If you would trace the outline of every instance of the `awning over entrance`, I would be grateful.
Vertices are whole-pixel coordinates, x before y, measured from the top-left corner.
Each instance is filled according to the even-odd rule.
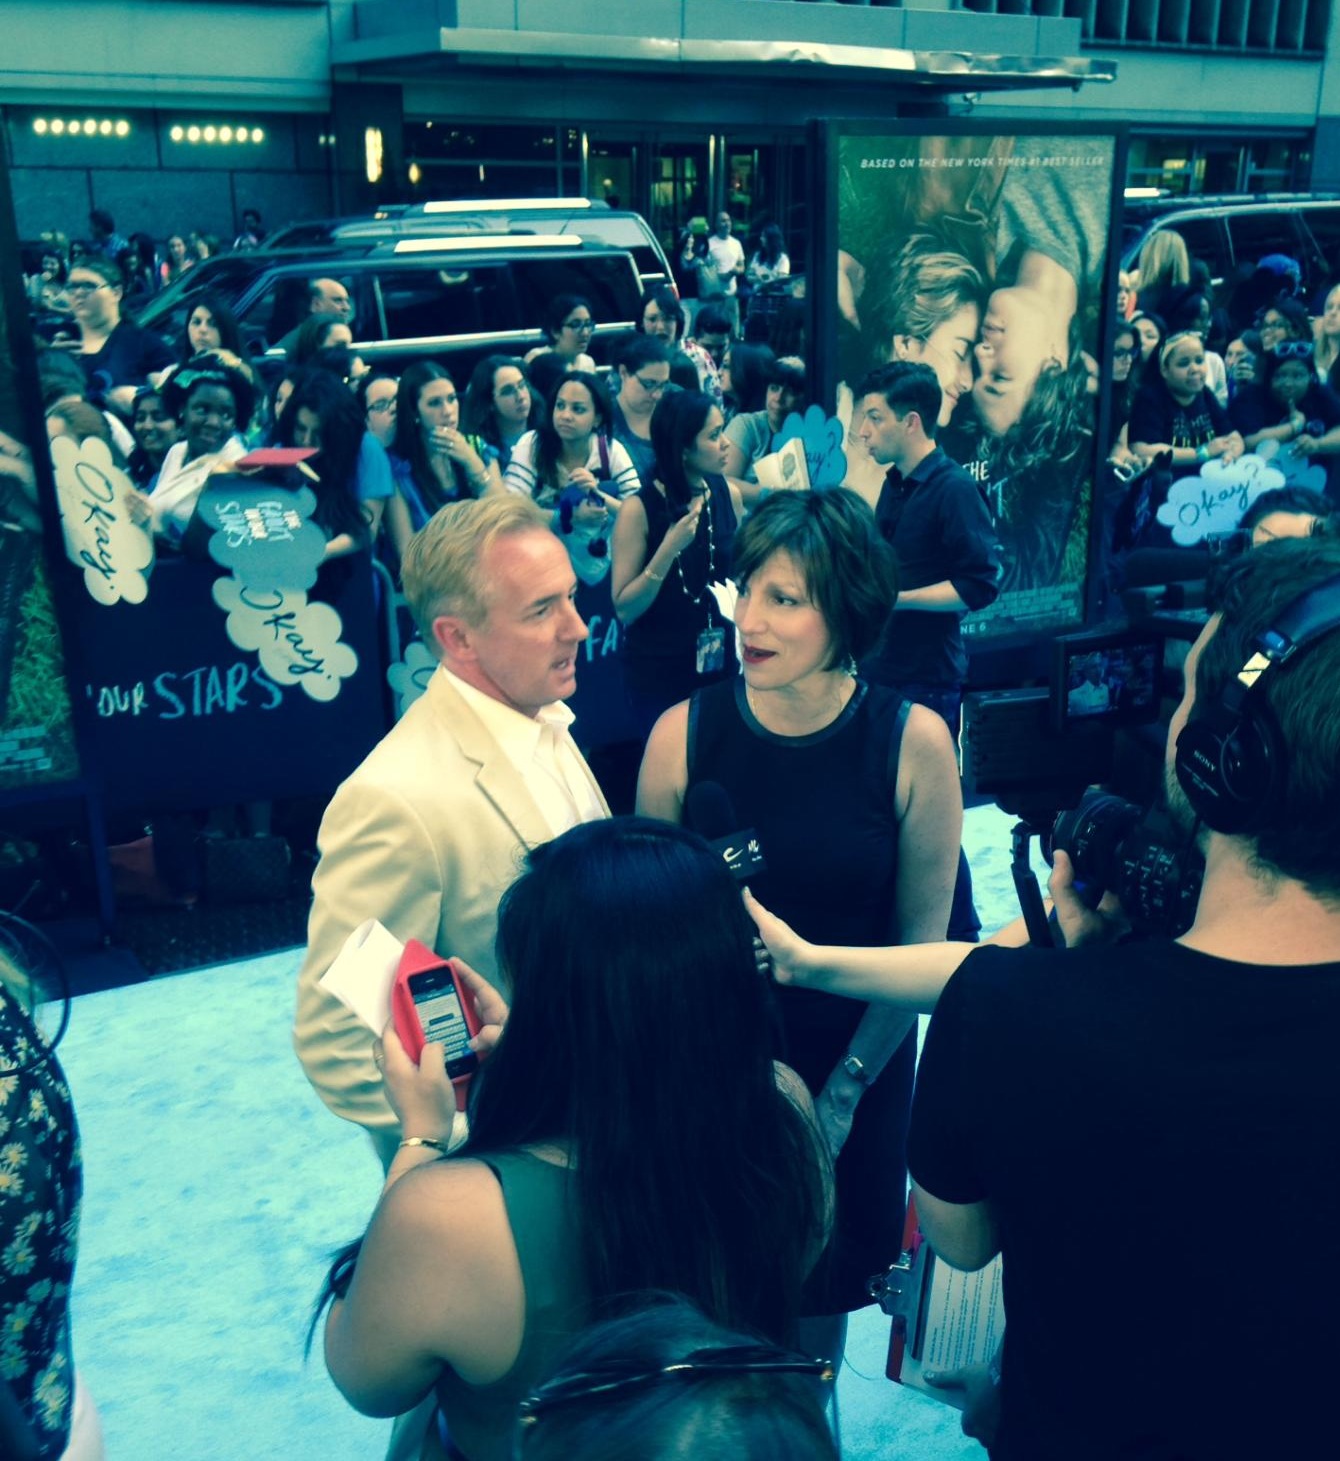
[[[894,81],[909,88],[951,92],[1078,86],[1086,82],[1112,82],[1116,75],[1116,62],[1099,57],[993,54],[971,50],[925,50],[823,43],[814,41],[642,37],[441,26],[366,37],[334,45],[332,58],[336,66],[354,68],[361,77],[419,74],[442,67],[533,68],[711,76],[729,72],[734,79],[757,81],[783,67],[797,80],[831,84],[837,81]],[[954,18],[970,24],[972,16],[959,11]]]

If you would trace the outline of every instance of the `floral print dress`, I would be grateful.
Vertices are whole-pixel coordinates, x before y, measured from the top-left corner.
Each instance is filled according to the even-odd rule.
[[[59,1458],[69,1439],[74,1389],[70,1326],[70,1297],[76,1252],[82,1173],[78,1129],[65,1075],[16,996],[0,984],[0,1375],[34,1430],[41,1458]]]

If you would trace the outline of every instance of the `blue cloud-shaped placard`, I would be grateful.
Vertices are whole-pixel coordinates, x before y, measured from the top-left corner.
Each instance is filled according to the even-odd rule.
[[[198,510],[202,519],[215,530],[209,544],[209,555],[244,585],[306,590],[315,583],[327,542],[325,532],[310,519],[317,502],[311,488],[303,487],[295,491],[240,483],[225,490],[212,490],[201,495]]]
[[[1228,465],[1216,459],[1205,463],[1196,477],[1185,477],[1173,482],[1166,501],[1158,508],[1157,519],[1171,529],[1173,541],[1180,546],[1192,546],[1204,541],[1209,534],[1233,531],[1252,502],[1264,492],[1284,486],[1284,473],[1257,453],[1248,453]]]
[[[797,413],[790,414],[783,424],[774,449],[779,450],[792,440],[800,439],[803,444],[811,488],[819,489],[840,486],[846,477],[847,461],[844,446],[845,430],[839,418],[827,416],[821,406],[811,405],[802,416]]]
[[[387,672],[388,682],[397,697],[398,716],[403,716],[408,707],[425,692],[433,674],[438,667],[438,662],[421,639],[415,639],[406,646],[402,660],[390,666]]]
[[[1285,485],[1292,487],[1303,487],[1325,494],[1327,479],[1326,470],[1312,458],[1297,452],[1291,443],[1264,441],[1257,446],[1256,452],[1274,468],[1282,473]],[[1324,423],[1317,421],[1308,423],[1306,429],[1319,438],[1326,430]]]

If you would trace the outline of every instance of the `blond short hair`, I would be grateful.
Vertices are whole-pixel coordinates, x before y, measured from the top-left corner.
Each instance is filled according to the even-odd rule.
[[[433,621],[441,615],[458,616],[474,627],[483,623],[489,611],[489,586],[481,567],[490,546],[500,538],[524,532],[550,530],[548,516],[529,499],[509,492],[443,506],[410,540],[401,561],[402,582],[408,605],[425,643],[436,651]]]

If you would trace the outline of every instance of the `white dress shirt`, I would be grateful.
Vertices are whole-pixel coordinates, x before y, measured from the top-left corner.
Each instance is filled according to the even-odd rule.
[[[453,686],[479,718],[521,776],[556,837],[581,822],[603,819],[605,812],[569,731],[575,717],[567,706],[559,701],[543,707],[533,718],[492,697],[440,666],[439,672],[448,676]]]

